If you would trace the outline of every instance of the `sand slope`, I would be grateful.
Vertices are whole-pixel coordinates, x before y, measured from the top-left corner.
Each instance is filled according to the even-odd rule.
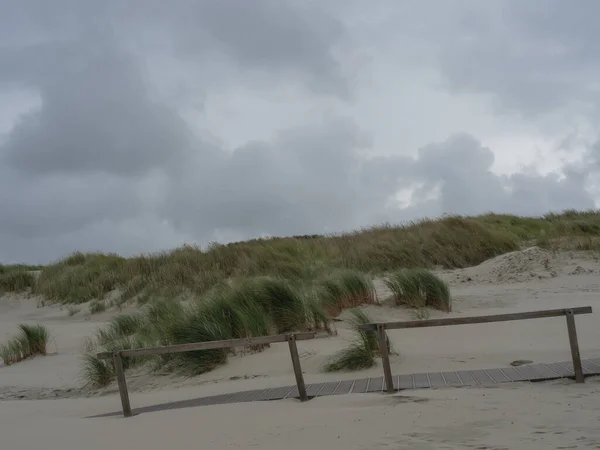
[[[493,389],[452,389],[420,391],[399,395],[365,394],[321,398],[302,404],[292,400],[194,408],[145,414],[131,418],[87,419],[82,416],[103,412],[114,407],[116,399],[110,398],[0,402],[0,434],[3,448],[14,450],[29,450],[42,447],[49,450],[103,450],[112,444],[124,449],[162,450],[166,448],[218,450],[255,448],[265,450],[290,449],[369,450],[512,449],[519,450],[600,448],[600,380],[596,379],[579,386],[570,382],[504,385]],[[174,391],[163,391],[136,395],[136,403],[149,404],[189,395],[190,387]]]
[[[0,368],[0,447],[12,450],[38,448],[58,449],[105,448],[115,437],[123,448],[163,449],[168,447],[219,449],[233,448],[292,449],[316,448],[345,449],[443,449],[485,448],[489,449],[600,448],[600,381],[591,379],[581,386],[565,380],[553,383],[504,385],[493,389],[451,389],[409,392],[393,396],[374,394],[315,399],[306,404],[288,401],[217,406],[151,413],[130,419],[86,419],[82,417],[119,410],[119,402],[114,385],[100,392],[104,397],[85,398],[99,393],[81,390],[79,357],[85,338],[110,317],[110,313],[86,319],[81,313],[69,318],[66,309],[54,306],[38,308],[36,300],[13,296],[0,299],[0,340],[14,333],[19,322],[44,323],[56,337],[49,349],[59,353]],[[497,257],[478,266],[461,270],[438,272],[450,283],[454,299],[452,317],[591,305],[596,311],[595,315],[577,317],[581,351],[584,358],[600,357],[600,261],[586,254],[553,254],[534,248]],[[565,321],[562,317],[529,321],[394,331],[389,334],[400,355],[391,359],[395,373],[502,367],[517,359],[550,362],[570,359]],[[286,344],[276,344],[263,353],[232,358],[228,364],[194,379],[131,372],[127,375],[134,407],[239,390],[293,384],[294,380]],[[306,383],[382,374],[380,366],[359,373],[323,374],[319,367],[352,337],[344,323],[338,323],[338,337],[299,342]],[[409,313],[392,305],[382,281],[376,282],[382,306],[367,307],[374,320],[411,320]],[[54,397],[62,399],[38,401],[32,399]],[[432,312],[432,317],[443,317],[444,313]]]

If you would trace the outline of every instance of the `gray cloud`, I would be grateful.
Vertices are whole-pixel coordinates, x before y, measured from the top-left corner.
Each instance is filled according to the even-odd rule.
[[[595,24],[595,19],[600,13],[600,4],[593,0],[584,0],[569,4],[558,0],[549,0],[542,2],[527,2],[516,0],[509,0],[501,2],[466,2],[461,9],[456,7],[453,25],[460,26],[460,33],[451,27],[447,28],[438,42],[441,69],[448,87],[459,92],[494,93],[498,107],[507,110],[517,110],[526,114],[538,114],[571,104],[577,105],[584,104],[597,110],[600,92],[597,80],[600,73],[600,50],[594,44],[600,37],[600,31]]]
[[[144,87],[144,80],[135,64],[133,57],[118,51],[108,38],[98,43],[81,41],[39,45],[5,51],[0,57],[9,68],[10,74],[0,73],[0,81],[16,82],[24,80],[37,89],[41,98],[41,108],[26,115],[12,131],[3,149],[4,162],[23,171],[39,174],[58,172],[102,171],[124,175],[137,175],[153,167],[162,166],[171,160],[181,158],[188,145],[188,128],[175,112],[151,101]]]
[[[47,2],[31,0],[6,5],[0,23],[0,90],[20,89],[40,98],[40,107],[22,115],[0,144],[0,261],[49,261],[75,249],[114,251],[125,254],[171,247],[187,241],[206,243],[213,239],[242,239],[262,234],[283,235],[341,231],[378,223],[451,213],[474,214],[491,211],[539,214],[552,210],[593,207],[594,201],[586,189],[597,170],[589,163],[599,152],[592,146],[579,164],[569,164],[557,173],[542,175],[531,169],[507,176],[493,173],[494,153],[471,134],[457,134],[439,142],[384,157],[373,157],[375,136],[358,119],[343,112],[352,105],[356,80],[349,77],[335,49],[352,41],[352,28],[334,12],[295,0],[224,1],[124,2],[61,1]],[[436,39],[443,74],[456,89],[495,93],[503,103],[527,112],[585,97],[588,91],[575,82],[583,76],[572,67],[584,60],[583,69],[595,71],[591,48],[584,47],[585,33],[566,24],[559,31],[573,40],[567,60],[545,55],[546,43],[561,37],[550,32],[557,16],[547,11],[546,23],[530,29],[526,26],[542,14],[532,7],[514,11],[512,3],[506,11],[519,20],[489,28],[490,10],[483,6],[463,18],[476,42],[447,27],[421,38]],[[202,131],[204,125],[183,118],[182,111],[193,108],[200,118],[204,112],[193,105],[196,98],[210,91],[226,92],[229,87],[293,90],[298,99],[315,101],[314,117],[291,127],[272,123],[272,137],[249,141],[232,149]],[[552,80],[529,85],[529,75],[567,61],[569,67],[559,72],[560,84]],[[515,38],[525,35],[530,45],[511,61]],[[394,200],[397,192],[411,192],[411,204],[401,206]],[[321,101],[333,97],[344,100],[338,110],[329,110]],[[505,77],[501,72],[509,62],[517,68]],[[499,61],[484,52],[493,43]],[[461,19],[466,7],[451,16]],[[503,44],[512,29],[519,31]],[[443,24],[441,12],[434,21]]]

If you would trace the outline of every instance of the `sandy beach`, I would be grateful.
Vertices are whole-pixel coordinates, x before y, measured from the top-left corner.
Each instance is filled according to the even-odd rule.
[[[296,449],[312,448],[347,449],[479,449],[600,448],[600,380],[591,378],[582,386],[568,380],[539,383],[514,383],[491,388],[472,388],[404,391],[396,395],[356,394],[316,399],[304,404],[292,400],[200,407],[143,414],[130,419],[85,417],[119,410],[120,405],[114,384],[100,391],[81,390],[80,361],[84,340],[116,313],[109,312],[89,317],[80,314],[70,317],[61,306],[38,307],[38,299],[10,296],[0,299],[0,340],[12,335],[20,322],[46,324],[54,338],[48,349],[52,354],[0,368],[0,436],[2,447],[12,450],[38,448],[59,449],[104,448],[117,440],[121,448],[141,449],[190,448],[223,449],[227,448]],[[431,312],[431,317],[454,317],[580,306],[599,308],[600,262],[590,254],[568,253],[553,254],[536,248],[501,256],[472,268],[438,272],[450,285],[453,296],[453,313]],[[564,318],[393,331],[388,334],[399,354],[391,359],[394,373],[403,373],[504,367],[516,360],[539,362],[566,361],[570,356]],[[240,390],[294,384],[294,378],[286,344],[276,344],[262,353],[231,358],[230,363],[195,378],[128,373],[131,400],[134,407]],[[324,374],[319,367],[352,337],[344,322],[336,322],[338,336],[299,343],[306,383],[382,375],[380,365],[362,372]],[[600,358],[600,320],[597,314],[576,317],[581,351],[583,358]],[[376,281],[380,305],[366,308],[375,320],[410,320],[410,313],[393,305],[383,283]]]

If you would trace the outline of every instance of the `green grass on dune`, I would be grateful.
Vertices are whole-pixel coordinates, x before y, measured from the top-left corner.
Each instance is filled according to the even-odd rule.
[[[50,332],[44,325],[37,325],[19,324],[19,333],[0,346],[0,357],[6,365],[11,365],[36,355],[46,355],[47,351],[47,345],[50,338]]]
[[[183,303],[169,299],[155,300],[143,306],[138,313],[121,315],[112,319],[106,327],[100,329],[88,344],[83,363],[83,378],[92,385],[103,385],[111,381],[114,374],[111,362],[96,360],[96,352],[124,349],[254,337],[297,331],[318,330],[330,330],[330,317],[326,311],[335,302],[330,298],[322,298],[317,295],[318,287],[306,284],[299,288],[297,280],[269,277],[256,277],[236,281],[229,285],[221,285],[193,301]],[[206,372],[226,362],[231,349],[198,351],[171,355],[164,355],[158,358],[127,358],[126,368],[147,363],[154,368],[182,371],[193,374]],[[342,292],[355,294],[354,303],[372,301],[373,290],[357,292],[352,282],[358,279],[370,289],[370,284],[362,274],[345,271],[338,278],[332,277],[327,280],[342,287]],[[265,346],[258,346],[250,350],[259,351]],[[339,301],[346,301],[344,296]]]
[[[84,380],[97,385],[106,385],[115,376],[111,361],[96,360],[94,352],[257,336],[303,330],[331,330],[331,318],[352,307],[352,320],[360,322],[358,305],[375,303],[374,274],[387,274],[386,283],[393,292],[397,303],[425,311],[426,307],[450,310],[451,300],[447,285],[428,270],[439,267],[457,268],[475,265],[497,255],[516,250],[525,245],[584,250],[600,250],[600,212],[567,212],[536,218],[491,214],[475,217],[447,217],[437,220],[425,220],[400,226],[382,226],[337,236],[312,236],[253,240],[225,245],[212,244],[204,251],[190,245],[162,253],[126,258],[113,254],[75,253],[43,269],[38,278],[32,275],[28,267],[0,266],[0,292],[32,292],[48,301],[69,304],[68,314],[77,314],[80,303],[91,301],[90,312],[100,312],[112,305],[136,298],[141,309],[134,314],[118,316],[89,341],[83,360]],[[127,367],[143,365],[156,369],[202,373],[226,362],[230,351],[212,350],[148,358],[127,359]],[[332,371],[368,367],[376,352],[370,337],[359,334],[355,343],[329,367]],[[15,339],[13,352],[19,353]]]
[[[356,336],[349,346],[341,350],[331,357],[322,368],[323,372],[353,371],[366,369],[375,365],[375,358],[381,354],[378,339],[376,333],[370,332],[366,332],[359,330],[359,326],[365,324],[374,322],[365,311],[359,308],[354,308],[349,311],[350,315],[349,321],[350,325]],[[387,341],[387,349],[389,354],[395,353],[388,338]]]
[[[0,294],[11,292],[24,292],[30,290],[35,284],[35,276],[28,271],[20,270],[12,270],[10,271],[0,272]]]
[[[192,246],[185,246],[169,252],[125,258],[112,254],[88,253],[75,253],[54,264],[44,267],[37,281],[27,277],[20,279],[13,274],[26,272],[13,267],[4,273],[0,269],[0,291],[25,291],[29,289],[50,301],[69,303],[80,303],[101,298],[118,288],[125,299],[143,296],[173,297],[202,294],[224,280],[233,277],[266,276],[310,280],[341,270],[350,269],[372,273],[380,273],[401,268],[458,268],[477,264],[491,257],[517,249],[525,243],[547,246],[563,246],[584,250],[600,249],[600,211],[567,211],[561,214],[551,214],[538,218],[491,214],[474,217],[447,217],[436,220],[424,220],[400,226],[381,226],[336,236],[318,236],[287,238],[259,239],[225,245],[213,244],[204,251]],[[13,273],[11,279],[4,278],[8,272]]]
[[[433,273],[425,269],[402,269],[388,275],[384,281],[387,286],[394,295],[396,304],[406,306],[413,308],[424,308],[429,307],[447,312],[451,312],[451,297],[449,288],[447,284]]]

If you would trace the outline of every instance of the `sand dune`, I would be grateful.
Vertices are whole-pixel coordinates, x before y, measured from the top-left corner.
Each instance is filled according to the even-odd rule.
[[[0,413],[0,437],[3,448],[102,448],[117,438],[123,448],[219,448],[324,448],[339,449],[542,448],[600,448],[599,403],[600,381],[592,379],[580,386],[567,381],[538,384],[514,384],[491,389],[453,389],[418,391],[392,396],[373,394],[316,399],[303,405],[293,401],[217,406],[151,413],[128,419],[86,419],[82,417],[114,411],[120,407],[112,385],[103,391],[104,397],[85,398],[99,393],[81,390],[79,359],[84,340],[109,318],[110,313],[86,319],[80,315],[69,317],[66,310],[56,306],[38,308],[36,300],[13,296],[0,299],[0,340],[15,332],[18,322],[45,323],[55,338],[49,350],[57,353],[0,369]],[[450,283],[454,299],[452,316],[478,315],[588,305],[600,308],[600,262],[588,255],[566,253],[555,255],[536,248],[497,257],[476,267],[439,273]],[[394,373],[502,367],[519,358],[543,363],[570,359],[564,318],[516,322],[394,331],[389,335],[400,355],[391,359]],[[138,406],[219,393],[295,383],[286,344],[277,344],[262,353],[231,358],[229,364],[190,380],[171,375],[159,376],[132,372],[128,377],[133,405]],[[319,367],[346,343],[351,334],[343,323],[338,323],[338,337],[298,342],[307,383],[382,374],[380,366],[359,373],[323,374]],[[584,358],[600,357],[600,315],[577,316],[581,353]],[[389,304],[384,284],[377,282],[378,296],[384,305],[367,307],[374,320],[410,320],[408,312]],[[432,317],[448,316],[439,312],[431,312]],[[31,400],[54,397],[58,400]]]

